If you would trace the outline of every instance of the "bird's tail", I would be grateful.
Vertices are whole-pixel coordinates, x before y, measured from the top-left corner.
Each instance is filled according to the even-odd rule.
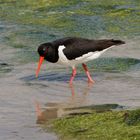
[[[111,41],[113,44],[114,45],[118,45],[125,44],[125,42],[121,40],[116,40],[112,39]]]

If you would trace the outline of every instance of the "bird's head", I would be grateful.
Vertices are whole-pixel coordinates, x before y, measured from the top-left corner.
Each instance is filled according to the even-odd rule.
[[[51,44],[49,43],[43,43],[45,44],[41,44],[38,48],[38,52],[40,56],[39,62],[38,63],[38,67],[36,71],[36,77],[38,77],[39,72],[44,59],[46,58],[48,51],[48,50],[51,46]]]

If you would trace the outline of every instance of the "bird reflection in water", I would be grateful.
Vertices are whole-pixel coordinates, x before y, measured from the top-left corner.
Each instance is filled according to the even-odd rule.
[[[80,93],[81,92],[78,97],[78,93],[73,85],[70,85],[69,87],[71,91],[71,96],[68,103],[72,106],[75,107],[83,106],[87,104],[88,100],[87,102],[87,97],[89,93],[91,88],[92,88],[93,84],[92,83],[88,83],[83,89],[79,88],[81,89]],[[82,92],[82,96],[81,94]]]
[[[74,86],[72,85],[69,86],[70,92],[71,90],[71,95],[69,99],[62,103],[51,103],[51,102],[46,104],[46,106],[44,110],[41,109],[41,106],[39,102],[37,101],[35,101],[35,105],[37,118],[37,123],[39,123],[39,124],[47,122],[49,120],[62,117],[65,116],[75,113],[81,114],[82,113],[81,110],[78,109],[78,107],[82,107],[87,105],[88,101],[87,102],[87,97],[93,84],[87,84],[86,87],[85,86],[83,90],[82,88],[82,96],[81,93],[78,97],[78,94],[74,91],[76,91]],[[85,112],[83,113],[87,113],[89,112]]]

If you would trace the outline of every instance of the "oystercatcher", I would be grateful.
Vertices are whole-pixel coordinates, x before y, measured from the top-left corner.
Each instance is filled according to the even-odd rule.
[[[87,67],[85,63],[92,60],[97,58],[103,53],[110,48],[118,45],[125,44],[125,42],[121,40],[108,39],[96,40],[82,38],[74,37],[68,37],[60,39],[59,39],[52,42],[45,43],[40,45],[38,49],[38,52],[40,56],[40,58],[38,66],[36,73],[36,77],[38,77],[38,74],[40,70],[41,65],[44,59],[50,62],[55,63],[73,67],[72,68],[72,75],[69,82],[71,85],[73,81],[76,74],[76,65],[78,64],[82,64],[88,78],[88,82],[93,83],[95,83],[94,82],[91,77]]]

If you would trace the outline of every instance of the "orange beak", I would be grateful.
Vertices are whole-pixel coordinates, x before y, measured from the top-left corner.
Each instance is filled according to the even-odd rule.
[[[37,79],[41,66],[41,65],[44,59],[44,57],[40,56],[40,57],[37,70],[36,71],[36,77]]]

